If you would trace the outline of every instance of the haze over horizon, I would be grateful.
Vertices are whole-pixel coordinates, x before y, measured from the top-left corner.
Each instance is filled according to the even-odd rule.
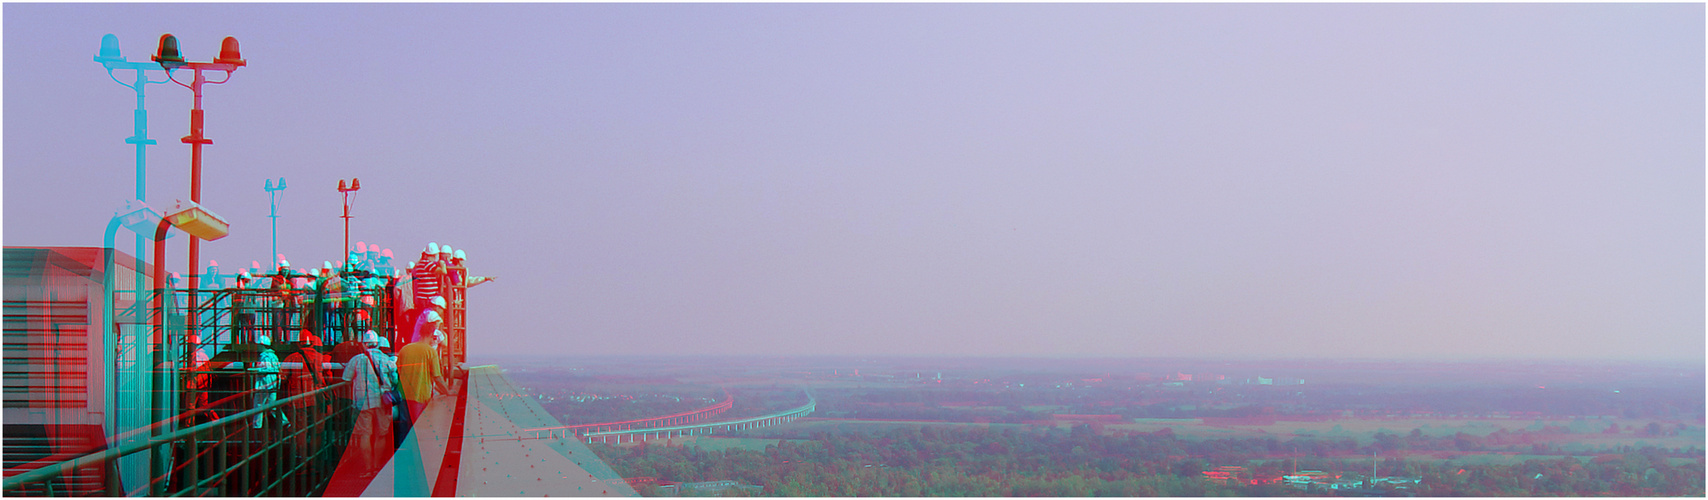
[[[227,270],[269,258],[270,226],[264,180],[288,177],[279,220],[279,248],[298,268],[338,260],[343,237],[338,179],[362,178],[349,239],[390,247],[404,263],[430,241],[466,250],[473,274],[499,277],[469,292],[472,355],[829,355],[1707,360],[1705,336],[1705,42],[1703,4],[1597,5],[1209,5],[7,4],[4,8],[4,245],[99,246],[109,217],[132,194],[131,94],[90,59],[112,32],[130,61],[147,60],[162,32],[177,35],[189,60],[212,60],[222,37],[236,36],[249,65],[207,91],[203,204],[232,222],[232,236],[201,247]],[[158,207],[188,196],[188,89],[149,85],[148,201]],[[183,239],[168,242],[168,268],[185,272]]]

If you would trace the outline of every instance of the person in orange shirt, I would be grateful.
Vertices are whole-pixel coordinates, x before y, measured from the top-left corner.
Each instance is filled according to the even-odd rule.
[[[412,421],[416,421],[435,393],[448,394],[449,390],[446,386],[440,366],[438,346],[443,340],[443,336],[436,331],[441,322],[436,312],[430,311],[426,313],[427,322],[421,333],[424,339],[405,345],[398,353],[397,364],[403,390]]]

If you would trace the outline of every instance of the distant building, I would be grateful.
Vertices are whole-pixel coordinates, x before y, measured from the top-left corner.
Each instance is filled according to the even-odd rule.
[[[1251,476],[1249,472],[1244,466],[1221,466],[1211,470],[1202,472],[1206,479],[1214,483],[1221,485],[1236,485],[1245,484]]]
[[[1312,485],[1320,485],[1326,487],[1339,481],[1341,476],[1337,474],[1328,473],[1323,471],[1307,470],[1283,476],[1283,481],[1288,485],[1296,488],[1307,489]]]

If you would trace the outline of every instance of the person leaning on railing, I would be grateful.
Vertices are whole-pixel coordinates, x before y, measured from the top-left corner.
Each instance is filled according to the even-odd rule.
[[[449,390],[445,385],[438,352],[439,346],[443,341],[443,335],[437,331],[442,322],[437,312],[429,311],[423,316],[427,323],[421,333],[424,339],[406,345],[399,351],[398,366],[402,387],[412,422],[418,420],[419,416],[435,393],[448,394]]]

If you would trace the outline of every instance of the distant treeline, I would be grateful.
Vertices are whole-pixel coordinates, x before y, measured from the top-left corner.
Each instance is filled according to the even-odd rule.
[[[849,411],[853,418],[933,419],[935,415],[953,416],[957,410],[947,406],[960,405],[990,408],[983,417],[1015,422],[1033,420],[1050,412],[1116,414],[1129,418],[1247,417],[1261,415],[1454,415],[1467,416],[1524,415],[1537,417],[1590,416],[1692,420],[1705,417],[1700,385],[1693,394],[1688,387],[1643,388],[1618,392],[1580,388],[1551,388],[1473,387],[1461,388],[1415,387],[1388,388],[1344,385],[1260,386],[1204,383],[1192,386],[1039,388],[1009,389],[984,391],[951,391],[878,389],[820,390],[821,406],[831,411]],[[1046,411],[1028,410],[1041,406],[1058,406],[1064,408]]]
[[[1405,436],[1382,434],[1375,444],[1360,446],[1352,439],[1237,439],[1183,440],[1167,432],[1115,436],[1099,435],[1084,425],[1073,429],[906,426],[878,432],[820,431],[794,440],[782,439],[761,451],[745,450],[704,451],[696,447],[647,445],[624,449],[595,444],[593,449],[624,477],[649,477],[678,482],[730,480],[759,485],[767,496],[1196,496],[1305,494],[1280,484],[1219,486],[1203,478],[1202,471],[1222,465],[1244,465],[1256,476],[1277,475],[1294,467],[1367,475],[1372,462],[1367,458],[1349,458],[1401,448],[1474,451],[1521,445],[1523,432],[1480,438],[1462,435],[1435,439],[1415,432]],[[1422,478],[1410,493],[1429,496],[1645,495],[1704,495],[1704,468],[1700,450],[1626,449],[1586,461],[1576,458],[1536,459],[1513,465],[1463,465],[1453,461],[1386,459],[1377,464],[1380,475]],[[655,493],[653,486],[639,486],[642,494]]]

